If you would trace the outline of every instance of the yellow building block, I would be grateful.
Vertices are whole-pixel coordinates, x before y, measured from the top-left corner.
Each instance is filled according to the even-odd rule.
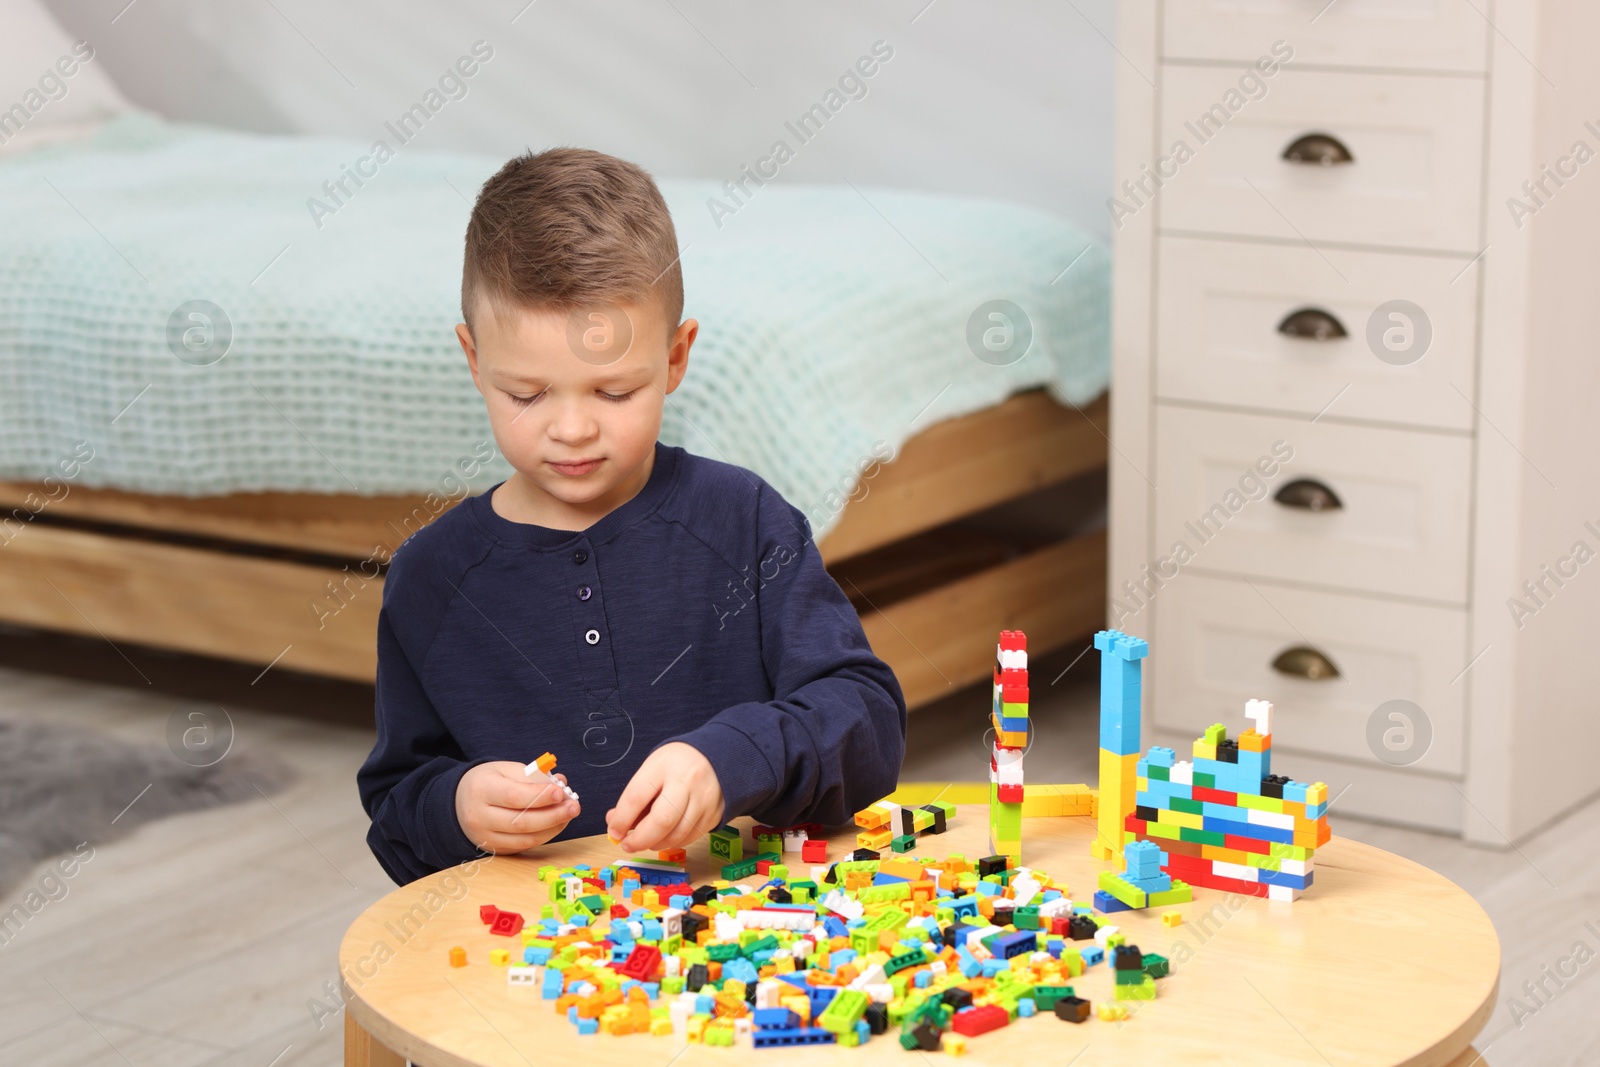
[[[1181,913],[1176,911],[1167,911],[1161,913],[1160,918],[1164,927],[1175,927],[1181,925],[1183,918]]]
[[[878,850],[888,847],[894,835],[892,829],[884,827],[858,832],[856,839],[857,847]]]
[[[1119,755],[1102,748],[1099,755],[1099,793],[1098,832],[1097,841],[1106,843],[1114,854],[1120,857],[1126,816],[1134,811],[1135,805],[1138,754]]]

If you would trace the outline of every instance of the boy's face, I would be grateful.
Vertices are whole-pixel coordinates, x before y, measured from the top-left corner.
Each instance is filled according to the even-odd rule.
[[[670,329],[656,300],[571,311],[521,308],[501,320],[482,302],[475,316],[476,336],[462,323],[455,328],[477,387],[483,395],[498,448],[533,491],[531,503],[545,511],[551,525],[595,519],[636,494],[644,485],[659,433],[665,398],[681,382],[698,325],[692,318]]]

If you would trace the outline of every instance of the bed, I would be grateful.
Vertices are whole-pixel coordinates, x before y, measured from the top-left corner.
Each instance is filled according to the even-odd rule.
[[[0,620],[370,682],[385,560],[410,532],[508,475],[454,341],[462,234],[475,190],[500,160],[406,147],[335,205],[325,185],[371,146],[344,138],[253,135],[170,121],[130,108],[81,135],[0,156],[0,492]],[[913,707],[986,675],[997,629],[1027,629],[1038,653],[1103,625],[1106,551],[1103,528],[1047,538],[976,533],[965,520],[1047,487],[1094,475],[1105,468],[1109,266],[1104,248],[1065,221],[1018,205],[869,187],[771,184],[718,218],[707,208],[722,182],[661,180],[683,249],[687,312],[702,323],[684,386],[668,400],[662,440],[756,470],[808,516],[827,565],[856,605],[874,649],[895,668]],[[974,309],[1001,298],[1027,309],[1027,351],[996,358],[970,341],[993,321]]]

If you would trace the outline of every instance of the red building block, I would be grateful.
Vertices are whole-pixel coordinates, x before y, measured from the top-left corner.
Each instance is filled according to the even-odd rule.
[[[499,913],[499,909],[495,905],[489,904],[481,905],[479,910],[480,918],[485,924],[492,924],[495,920]]]
[[[1023,786],[1014,784],[999,784],[997,788],[997,800],[1001,803],[1022,803],[1024,799],[1023,792]]]
[[[517,934],[524,928],[524,918],[518,913],[506,911],[499,911],[490,925],[490,933],[503,936],[513,936]]]
[[[653,946],[637,945],[623,963],[613,968],[616,973],[645,982],[649,982],[661,965],[661,952]]]
[[[827,842],[823,839],[808,839],[802,844],[801,851],[802,862],[819,864],[827,861]]]
[[[1006,1026],[1009,1022],[1009,1015],[1005,1009],[997,1005],[985,1005],[959,1011],[951,1018],[950,1029],[965,1036],[972,1037]]]

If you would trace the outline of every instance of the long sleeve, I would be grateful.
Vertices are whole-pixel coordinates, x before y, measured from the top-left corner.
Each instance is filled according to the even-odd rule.
[[[855,609],[825,568],[804,515],[769,487],[762,484],[758,510],[758,553],[753,569],[762,659],[774,699],[739,703],[723,709],[699,727],[670,739],[689,743],[704,754],[717,773],[725,799],[724,819],[748,813],[773,826],[812,821],[835,826],[894,789],[904,753],[907,713],[902,691],[891,669],[871,651]]]
[[[397,884],[405,884],[422,876],[466,861],[481,854],[463,833],[455,813],[455,790],[463,774],[480,760],[467,760],[423,689],[419,666],[413,663],[395,632],[391,611],[391,593],[395,586],[386,584],[378,628],[378,662],[376,684],[376,745],[356,776],[362,805],[373,821],[366,838],[378,861]],[[390,582],[403,578],[391,568]]]

